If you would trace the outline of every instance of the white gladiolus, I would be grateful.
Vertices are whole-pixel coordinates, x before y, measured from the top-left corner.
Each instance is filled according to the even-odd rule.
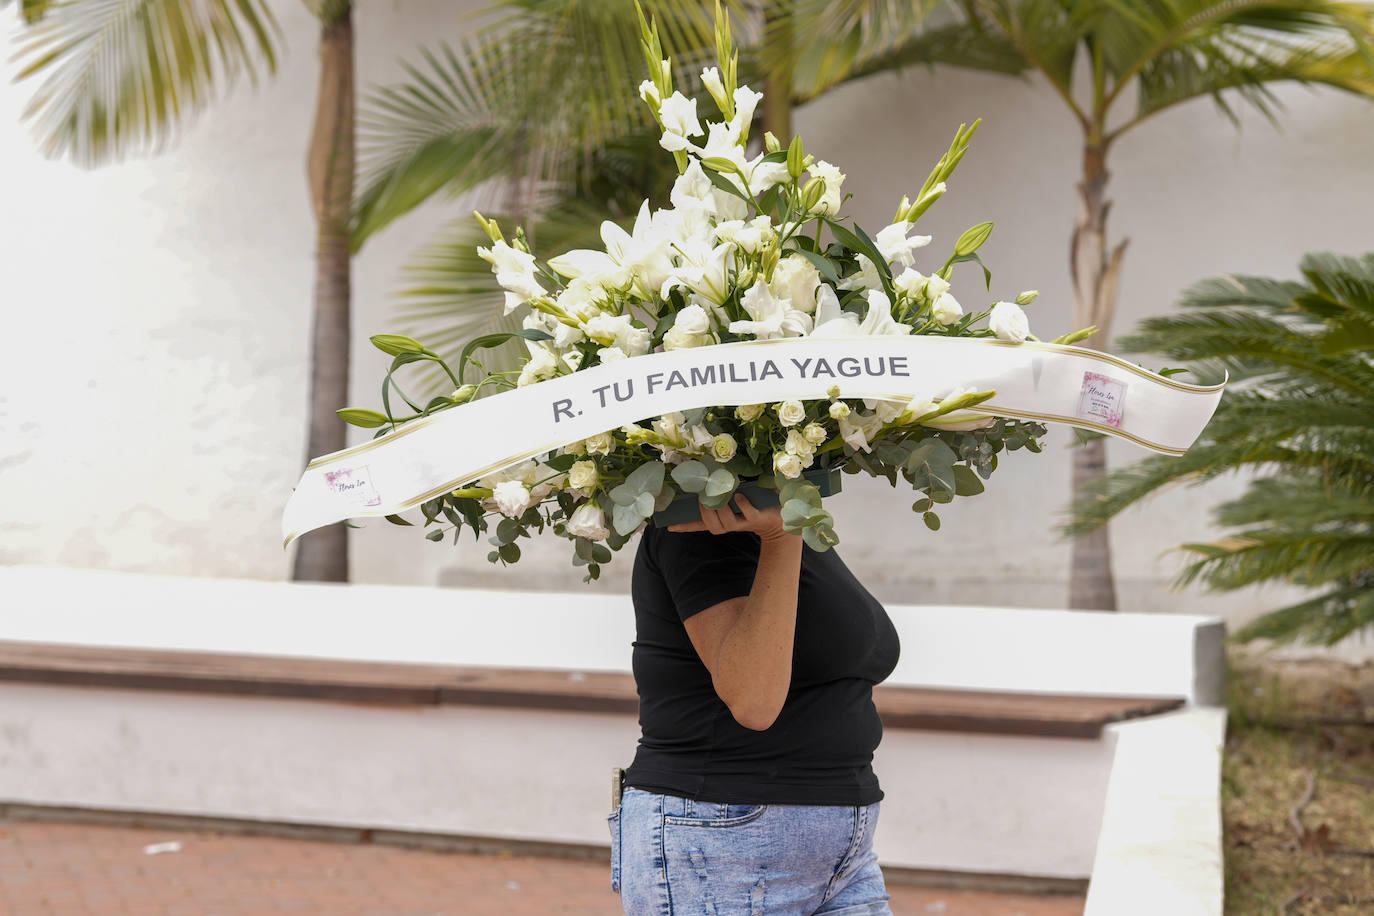
[[[941,325],[951,325],[960,319],[964,313],[961,306],[952,294],[946,292],[939,296],[932,307],[932,315]]]
[[[817,304],[814,321],[815,327],[810,336],[818,338],[830,338],[856,336],[859,332],[859,321],[857,315],[842,310],[836,293],[829,285],[823,284],[817,289]]]
[[[641,99],[657,108],[661,106],[661,96],[655,84],[649,80],[643,80],[639,87],[639,94]]]
[[[895,320],[891,313],[891,300],[880,290],[869,290],[866,296],[869,306],[867,314],[859,326],[859,333],[874,336],[886,335],[891,336],[905,336],[911,334],[913,330],[910,326]]]
[[[785,477],[794,479],[800,476],[804,468],[802,460],[797,454],[785,452],[774,453],[774,468],[775,472]]]
[[[532,505],[532,499],[530,491],[525,484],[515,480],[509,480],[498,483],[493,489],[493,499],[499,511],[505,516],[515,518],[523,514]]]
[[[767,283],[760,278],[741,296],[740,303],[752,320],[733,320],[727,328],[734,334],[750,334],[759,340],[805,335],[812,330],[812,318],[804,312],[793,308],[789,300],[776,297]]]
[[[883,286],[881,276],[876,265],[873,261],[863,254],[859,254],[855,256],[860,268],[860,270],[845,278],[838,284],[838,288],[844,290],[866,289],[873,290],[881,290]]]
[[[988,326],[1000,340],[1022,342],[1028,337],[1030,332],[1027,318],[1021,307],[1012,302],[1000,301],[995,303],[988,317]]]
[[[526,341],[527,348],[530,352],[530,358],[522,368],[520,375],[517,381],[517,386],[524,386],[551,377],[557,373],[558,359],[552,351],[538,342]]]
[[[646,354],[650,350],[651,336],[647,329],[635,325],[629,315],[612,315],[600,314],[585,323],[583,329],[587,337],[605,346],[618,348],[625,356],[637,356]]]
[[[596,541],[606,540],[610,535],[610,531],[606,524],[604,513],[596,503],[589,501],[578,507],[573,513],[566,524],[567,532],[577,537],[583,537]]]
[[[503,241],[496,241],[491,248],[478,247],[477,251],[480,257],[492,264],[498,284],[506,291],[504,311],[507,315],[517,307],[532,298],[544,295],[545,291],[536,278],[534,270],[534,257],[528,253],[512,247]]]
[[[703,70],[701,74],[702,83],[723,112],[726,106],[727,96],[719,71],[715,66]]]
[[[675,91],[673,95],[662,101],[659,110],[664,132],[659,144],[668,151],[686,150],[690,145],[686,138],[699,135],[703,132],[696,113],[696,99],[690,99]]]
[[[780,422],[784,426],[793,426],[806,418],[806,411],[804,406],[800,401],[790,400],[777,405],[776,412]]]
[[[731,122],[731,126],[739,135],[743,136],[745,130],[752,121],[758,102],[762,100],[763,94],[756,91],[747,86],[738,86],[735,91],[733,98],[735,105],[735,115]],[[755,194],[760,193],[755,188]]]
[[[569,485],[580,490],[589,491],[594,488],[599,480],[599,475],[596,464],[592,461],[585,460],[575,462],[570,469],[568,475]]]
[[[920,235],[907,238],[907,234],[914,224],[906,221],[901,221],[885,227],[873,240],[880,252],[894,269],[899,266],[906,268],[912,267],[915,262],[913,251],[930,243],[932,236]]]
[[[711,445],[711,454],[717,461],[724,462],[728,461],[734,457],[737,451],[737,443],[733,436],[727,433],[719,433],[713,439]]]

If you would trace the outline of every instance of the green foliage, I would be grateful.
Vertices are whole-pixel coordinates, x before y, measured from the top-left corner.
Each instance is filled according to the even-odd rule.
[[[1317,596],[1261,617],[1235,634],[1238,642],[1262,638],[1329,645],[1374,624],[1374,357],[1374,346],[1366,342],[1374,323],[1374,253],[1357,258],[1314,252],[1301,259],[1302,283],[1235,275],[1207,279],[1184,291],[1181,311],[1146,320],[1120,343],[1132,351],[1158,353],[1191,363],[1195,375],[1216,377],[1225,369],[1235,379],[1203,435],[1182,458],[1152,457],[1107,475],[1073,506],[1074,518],[1064,530],[1072,535],[1092,530],[1131,505],[1174,483],[1197,484],[1244,468],[1259,474],[1242,496],[1219,506],[1214,517],[1232,532],[1215,542],[1182,545],[1198,558],[1180,575],[1180,584],[1197,582],[1215,590],[1230,590],[1264,582],[1285,582],[1317,590]]]

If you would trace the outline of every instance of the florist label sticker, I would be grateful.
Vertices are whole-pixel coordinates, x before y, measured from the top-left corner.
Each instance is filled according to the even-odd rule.
[[[381,504],[381,499],[370,478],[368,465],[354,468],[345,467],[327,471],[324,476],[326,484],[332,492],[344,498],[352,506],[373,507]]]
[[[1122,422],[1126,389],[1126,383],[1095,372],[1084,372],[1077,416],[1087,419],[1093,419],[1115,428],[1120,428]]]

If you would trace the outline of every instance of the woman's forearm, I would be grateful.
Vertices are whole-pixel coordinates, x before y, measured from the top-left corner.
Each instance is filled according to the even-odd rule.
[[[776,719],[789,691],[798,598],[799,574],[803,543],[801,536],[782,534],[776,537],[761,539],[759,561],[752,588],[743,609],[720,643],[715,680],[716,690],[741,725],[756,730],[767,729]]]

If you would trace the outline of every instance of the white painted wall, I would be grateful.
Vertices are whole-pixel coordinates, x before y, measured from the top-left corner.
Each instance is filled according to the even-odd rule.
[[[0,64],[0,292],[8,343],[0,368],[0,562],[220,577],[281,579],[290,567],[276,535],[280,508],[303,466],[312,238],[303,164],[315,88],[314,24],[301,6],[288,4],[278,10],[289,43],[280,74],[255,92],[239,86],[162,155],[90,172],[39,158],[18,118],[33,87],[11,85],[15,63]],[[1182,287],[1224,270],[1293,278],[1303,251],[1374,251],[1374,230],[1358,202],[1374,200],[1374,108],[1329,91],[1279,88],[1290,109],[1282,134],[1247,112],[1239,134],[1204,101],[1163,116],[1114,150],[1112,232],[1130,237],[1117,330],[1170,307]],[[922,224],[941,252],[966,225],[992,217],[999,226],[984,249],[998,298],[1032,286],[1043,293],[1030,312],[1035,331],[1050,337],[1067,328],[1071,300],[1065,253],[1075,205],[1076,127],[1043,84],[946,71],[914,71],[845,88],[798,112],[797,124],[812,150],[842,163],[859,220],[882,225],[903,193],[917,188],[959,122],[985,119],[949,193]],[[985,494],[946,513],[941,533],[930,533],[881,485],[851,477],[833,505],[845,559],[881,599],[889,602],[1053,606],[1065,599],[1068,551],[1049,531],[1069,497],[1066,434],[1054,432],[1046,454],[1008,460]],[[1282,590],[1215,597],[1168,590],[1180,559],[1167,551],[1176,541],[1208,537],[1207,506],[1240,487],[1224,480],[1199,493],[1176,490],[1125,516],[1113,528],[1121,602],[1126,611],[1218,613],[1237,623],[1284,599]],[[353,534],[355,582],[582,588],[561,541],[529,550],[517,574],[487,566],[484,545],[434,546],[412,531],[374,522]],[[431,204],[368,244],[355,268],[355,404],[375,404],[384,358],[365,344],[368,335],[396,328],[391,304],[402,264],[439,225],[468,211],[460,202]],[[399,57],[462,28],[460,13],[476,5],[397,0],[364,5],[357,14],[360,86],[394,80]],[[626,589],[629,555],[613,562],[595,595]],[[981,275],[973,268],[956,276],[956,291],[970,306],[980,303]],[[1144,453],[1113,442],[1110,457],[1118,465]],[[1351,658],[1374,656],[1374,640],[1345,648]],[[15,32],[15,11],[0,13],[6,35]]]

